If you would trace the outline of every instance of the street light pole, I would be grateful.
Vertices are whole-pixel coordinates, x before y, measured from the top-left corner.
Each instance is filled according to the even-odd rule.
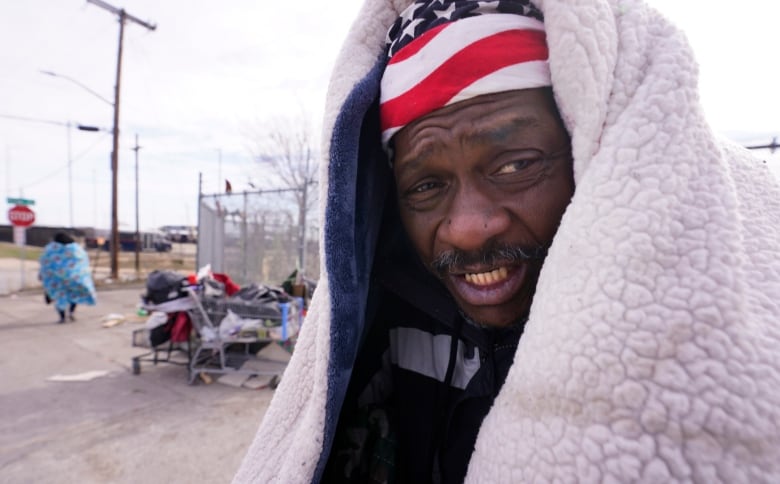
[[[64,79],[80,87],[105,103],[111,106],[113,106],[112,102],[89,87],[75,79],[65,75],[51,71],[47,70],[40,70],[39,72],[46,75],[50,76]]]
[[[72,155],[71,132],[74,125],[75,124],[68,120],[67,127],[68,165],[68,179],[69,201],[69,225],[70,229],[74,229],[73,202],[73,194],[72,171]],[[78,130],[83,131],[89,131],[93,132],[100,131],[100,128],[93,126],[86,126],[77,123],[75,125]]]
[[[74,125],[71,121],[67,121],[67,141],[68,157],[67,164],[68,171],[69,215],[69,225],[70,229],[74,229],[73,202],[73,193],[72,170],[72,153],[71,132]],[[83,131],[99,131],[100,128],[93,126],[88,126],[76,124],[76,129]]]

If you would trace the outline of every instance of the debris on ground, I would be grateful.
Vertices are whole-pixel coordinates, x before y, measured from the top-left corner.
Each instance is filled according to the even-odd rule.
[[[75,374],[68,375],[58,374],[50,376],[45,380],[56,382],[83,382],[92,380],[109,374],[109,371],[105,370],[95,370],[91,371]]]
[[[120,324],[125,321],[125,316],[121,314],[117,313],[110,313],[101,319],[102,323],[102,327],[109,328]]]

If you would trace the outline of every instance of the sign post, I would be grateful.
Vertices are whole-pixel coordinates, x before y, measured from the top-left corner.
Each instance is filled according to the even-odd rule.
[[[7,203],[15,205],[8,211],[8,219],[13,227],[13,236],[14,242],[17,246],[21,246],[20,264],[21,282],[21,288],[25,288],[25,270],[24,263],[26,256],[26,228],[32,225],[35,220],[35,214],[29,207],[29,205],[34,205],[34,200],[21,198],[7,198]]]
[[[26,245],[26,228],[18,226],[13,226],[13,241],[15,245],[23,247]]]

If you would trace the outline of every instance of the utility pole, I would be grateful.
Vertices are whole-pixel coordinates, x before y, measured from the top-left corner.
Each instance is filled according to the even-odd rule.
[[[11,148],[8,144],[5,147],[5,155],[6,165],[5,164],[6,171],[6,193],[9,194],[11,193]]]
[[[135,251],[135,267],[136,275],[140,274],[140,243],[139,220],[139,176],[138,153],[141,148],[138,143],[138,133],[135,136],[135,145],[132,149],[135,153],[135,245],[134,243]]]
[[[218,175],[217,188],[216,192],[219,192],[223,190],[224,185],[224,181],[222,178],[222,151],[220,147],[218,150]]]
[[[110,259],[111,278],[117,280],[119,275],[118,264],[118,254],[120,247],[118,225],[118,179],[119,127],[120,87],[124,29],[125,21],[132,21],[152,31],[156,30],[156,25],[145,22],[127,13],[124,9],[120,9],[100,0],[87,0],[87,1],[112,13],[118,15],[120,27],[119,36],[114,99],[113,138],[111,158],[112,184],[112,193]]]
[[[69,228],[72,230],[74,226],[73,209],[73,195],[72,172],[72,156],[71,135],[72,123],[68,120],[67,127],[67,136],[68,174],[68,186],[69,224]]]
[[[777,137],[773,137],[772,141],[768,144],[764,145],[760,145],[748,146],[745,148],[750,149],[769,149],[772,154],[774,153],[776,149],[780,148],[780,144],[778,142]]]

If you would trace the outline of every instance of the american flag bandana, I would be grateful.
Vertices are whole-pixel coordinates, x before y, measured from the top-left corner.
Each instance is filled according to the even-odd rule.
[[[484,94],[547,86],[551,85],[546,41],[541,12],[527,0],[418,0],[404,10],[388,32],[387,41],[389,60],[381,81],[380,94],[380,115],[383,146],[387,149],[392,136],[409,123],[439,108]]]

